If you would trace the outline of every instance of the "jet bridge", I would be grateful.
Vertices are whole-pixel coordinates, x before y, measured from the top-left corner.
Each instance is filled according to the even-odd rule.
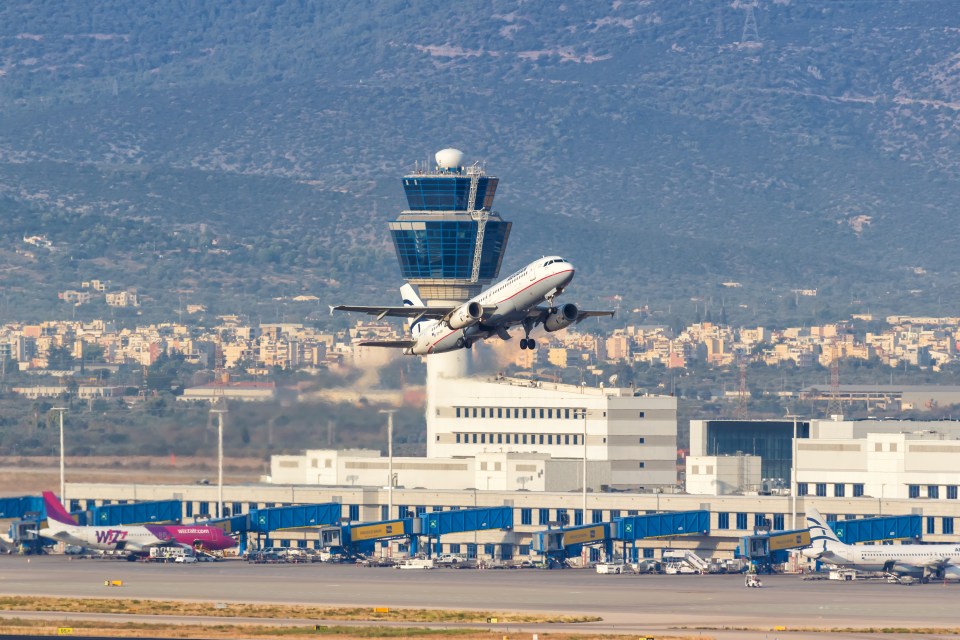
[[[691,535],[704,536],[709,534],[710,512],[705,510],[696,510],[681,512],[668,512],[624,517],[615,519],[612,524],[612,539],[622,543],[624,557],[636,558],[637,554],[636,544],[637,540]]]
[[[365,523],[354,523],[337,526],[327,527],[321,530],[321,545],[325,548],[338,548],[350,556],[372,552],[375,542],[402,538],[410,538],[410,551],[411,555],[415,554],[418,547],[416,535],[420,532],[420,518],[406,518],[402,519]]]
[[[95,526],[109,526],[167,522],[179,523],[182,519],[183,508],[181,500],[165,500],[119,504],[103,505],[80,513],[85,515],[80,523]]]
[[[419,516],[420,524],[420,535],[427,537],[427,550],[439,553],[441,548],[441,536],[448,534],[496,529],[509,530],[513,529],[513,508],[506,506],[488,508],[452,510],[424,513]]]
[[[35,496],[22,496],[18,497],[10,497],[0,498],[0,519],[20,519],[29,513],[36,513],[45,514],[43,498]]]
[[[604,523],[552,529],[533,533],[531,550],[546,557],[548,565],[557,564],[563,567],[563,561],[567,558],[574,557],[580,554],[584,546],[602,544],[607,555],[611,554],[610,523]]]
[[[903,515],[836,521],[828,521],[828,525],[834,530],[840,540],[847,544],[903,539],[921,540],[922,534],[922,517],[918,515]]]

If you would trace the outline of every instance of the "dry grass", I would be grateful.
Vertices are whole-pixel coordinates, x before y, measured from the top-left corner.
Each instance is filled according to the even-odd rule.
[[[241,616],[251,618],[276,619],[340,620],[349,621],[379,622],[454,623],[484,623],[490,618],[497,618],[498,623],[510,624],[525,623],[545,624],[589,622],[602,620],[594,616],[575,616],[454,610],[408,609],[387,609],[380,611],[370,607],[317,607],[301,605],[280,605],[235,603],[216,605],[210,602],[189,602],[160,600],[38,597],[28,596],[0,596],[0,611],[33,611],[94,614],[167,615],[228,618]]]
[[[56,635],[58,627],[70,627],[75,635],[132,638],[149,637],[229,639],[240,638],[262,639],[335,636],[340,640],[367,640],[379,638],[413,637],[423,640],[497,640],[513,638],[528,638],[530,634],[501,630],[480,631],[467,629],[445,630],[441,629],[398,627],[356,627],[316,625],[292,627],[224,624],[209,625],[164,625],[129,623],[89,622],[65,621],[54,624],[44,621],[29,621],[18,619],[5,620],[2,626],[2,634],[22,636]],[[623,636],[615,635],[594,635],[551,633],[539,633],[539,638],[557,640],[622,640]],[[657,633],[655,637],[660,640],[714,640],[711,636],[698,635],[694,636],[665,635]]]

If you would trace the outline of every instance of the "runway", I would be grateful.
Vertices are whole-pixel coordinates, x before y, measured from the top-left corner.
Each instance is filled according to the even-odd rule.
[[[232,603],[260,602],[325,606],[371,606],[485,610],[493,612],[521,611],[602,616],[604,621],[573,626],[549,625],[549,631],[646,633],[670,631],[683,635],[722,638],[826,638],[913,638],[914,634],[823,632],[841,629],[953,629],[959,626],[956,605],[960,586],[954,583],[905,586],[876,581],[809,581],[797,576],[764,576],[764,589],[746,589],[741,575],[679,575],[675,576],[601,575],[587,571],[500,570],[488,571],[446,569],[411,571],[330,564],[282,565],[252,565],[239,561],[185,565],[132,563],[107,560],[73,560],[62,556],[28,557],[0,557],[0,594],[186,600]],[[123,580],[123,588],[104,587],[104,580]],[[525,625],[509,625],[512,629],[536,630]],[[779,625],[791,630],[788,635],[774,630]],[[820,630],[816,633],[799,633],[794,629]],[[925,638],[951,637],[934,633]]]

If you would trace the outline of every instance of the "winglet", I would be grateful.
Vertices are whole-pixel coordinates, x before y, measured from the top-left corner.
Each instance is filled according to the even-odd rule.
[[[42,495],[47,516],[48,522],[52,521],[67,525],[76,526],[77,522],[73,518],[66,510],[55,494],[49,491],[44,491]]]

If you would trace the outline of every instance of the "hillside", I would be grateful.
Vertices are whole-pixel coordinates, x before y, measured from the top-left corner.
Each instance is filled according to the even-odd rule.
[[[623,305],[692,317],[694,304],[725,304],[732,322],[838,318],[854,311],[955,313],[960,281],[955,258],[959,231],[947,221],[958,207],[960,76],[956,62],[960,29],[945,25],[948,1],[767,0],[754,8],[757,30],[745,39],[746,1],[654,0],[559,5],[500,1],[467,4],[294,2],[173,2],[149,7],[113,1],[60,4],[11,0],[0,8],[0,212],[7,228],[0,241],[0,319],[107,314],[103,304],[74,309],[56,301],[56,292],[91,278],[110,279],[115,288],[135,287],[146,296],[145,317],[170,318],[183,303],[205,303],[210,313],[244,312],[264,320],[300,318],[332,323],[321,310],[332,300],[389,301],[400,284],[385,223],[404,206],[399,176],[441,147],[456,146],[502,178],[496,207],[514,226],[504,271],[545,252],[570,257],[580,271],[571,299],[595,304],[594,296],[624,295]],[[322,305],[287,305],[270,299],[315,294]],[[46,234],[53,250],[24,246],[23,235]],[[818,289],[818,296],[795,307],[794,288]],[[724,281],[742,282],[743,289],[722,289]]]

